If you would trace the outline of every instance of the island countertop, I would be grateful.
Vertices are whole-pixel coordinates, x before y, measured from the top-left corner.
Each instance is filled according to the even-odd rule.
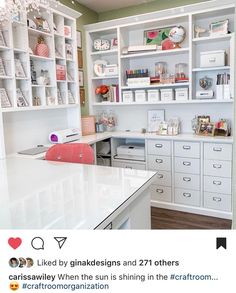
[[[0,229],[94,229],[113,214],[121,212],[155,180],[155,172],[149,171],[124,169],[91,165],[76,164],[52,162],[40,160],[30,160],[23,158],[8,158],[0,161]]]

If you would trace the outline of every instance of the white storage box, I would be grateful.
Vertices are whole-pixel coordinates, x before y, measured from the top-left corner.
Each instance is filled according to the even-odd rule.
[[[178,101],[184,101],[188,100],[189,96],[188,98],[188,88],[178,88],[176,89],[175,90],[175,100]]]
[[[117,147],[117,156],[118,158],[131,159],[135,159],[144,160],[145,158],[145,147],[142,145],[133,144],[130,144],[126,145],[122,145]]]
[[[160,97],[159,96],[159,90],[149,90],[147,91],[148,93],[148,102],[158,102]]]
[[[133,101],[133,92],[131,91],[123,91],[122,95],[122,99],[124,103],[132,103]]]
[[[166,101],[164,102],[171,101],[175,98],[174,97],[173,89],[163,89],[159,90],[161,91],[161,101]]]
[[[146,92],[143,90],[136,90],[135,93],[135,102],[145,102],[146,100]]]
[[[224,50],[217,50],[219,51],[214,51],[200,52],[200,67],[218,67],[225,66],[226,54]]]

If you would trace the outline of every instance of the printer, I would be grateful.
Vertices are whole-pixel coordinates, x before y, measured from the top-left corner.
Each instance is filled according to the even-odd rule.
[[[50,133],[49,136],[49,141],[54,144],[61,143],[66,143],[81,139],[80,138],[79,128],[70,128],[68,129],[55,131]]]
[[[116,158],[119,159],[127,159],[134,160],[145,161],[145,149],[144,145],[138,144],[128,144],[124,145],[121,145],[117,147],[117,154]]]

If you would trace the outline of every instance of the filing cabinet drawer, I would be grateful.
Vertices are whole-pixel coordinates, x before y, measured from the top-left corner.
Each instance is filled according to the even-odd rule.
[[[175,173],[175,187],[178,188],[188,189],[195,190],[200,190],[200,177],[199,175],[187,174],[179,173]]]
[[[175,157],[175,172],[180,173],[201,174],[200,173],[200,160],[198,159],[189,158],[185,158]]]
[[[112,166],[115,167],[123,168],[132,169],[144,170],[146,169],[145,164],[143,164],[132,162],[121,162],[113,161]]]
[[[152,200],[168,202],[171,202],[171,187],[167,187],[154,184],[150,186],[151,198]]]
[[[232,145],[230,144],[221,144],[205,143],[204,146],[204,159],[207,160],[215,159],[218,160],[226,160],[231,161],[232,159]]]
[[[221,177],[231,177],[231,162],[229,161],[208,160],[207,160],[205,160],[204,163],[204,175],[216,176]]]
[[[204,207],[206,208],[213,209],[230,212],[231,210],[231,201],[232,203],[231,195],[222,194],[216,193],[209,193],[205,192],[204,195]]]
[[[200,158],[200,143],[196,142],[189,142],[185,141],[187,142],[175,142],[174,144],[174,148],[175,156],[179,157],[192,158]]]
[[[216,193],[231,194],[231,179],[229,178],[225,178],[208,176],[204,176],[204,191]]]
[[[156,170],[171,171],[171,159],[170,157],[162,156],[148,155],[148,170]]]
[[[193,190],[183,189],[176,188],[175,191],[175,203],[187,205],[196,206],[200,206],[200,191]]]
[[[156,181],[155,179],[157,185],[170,186],[171,186],[171,172],[163,171],[157,171],[156,177]]]
[[[154,140],[148,140],[148,144],[147,142],[148,147],[147,150],[148,150],[148,154],[168,156],[172,155],[171,154],[171,143],[170,141]]]

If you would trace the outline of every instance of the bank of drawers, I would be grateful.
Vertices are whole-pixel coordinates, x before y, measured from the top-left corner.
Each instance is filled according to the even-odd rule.
[[[158,201],[171,202],[172,197],[171,180],[172,182],[171,173],[172,170],[171,165],[171,141],[153,140],[148,140],[147,145],[147,151],[148,155],[147,158],[147,162],[148,170],[152,170],[157,171],[156,180],[155,184],[152,185],[150,189],[152,199]]]
[[[174,142],[174,160],[175,188],[175,192],[174,199],[175,203],[188,205],[195,206],[200,206],[200,147],[200,143],[194,142],[190,142],[184,141],[186,142]]]
[[[207,208],[220,210],[225,211],[231,211],[231,203],[232,199],[231,195],[232,191],[231,185],[232,161],[232,144],[224,144],[204,143],[204,181],[203,185],[204,193],[204,207]]]
[[[113,167],[117,167],[131,169],[145,170],[146,169],[145,164],[138,163],[134,162],[117,161],[113,161],[112,165]]]

